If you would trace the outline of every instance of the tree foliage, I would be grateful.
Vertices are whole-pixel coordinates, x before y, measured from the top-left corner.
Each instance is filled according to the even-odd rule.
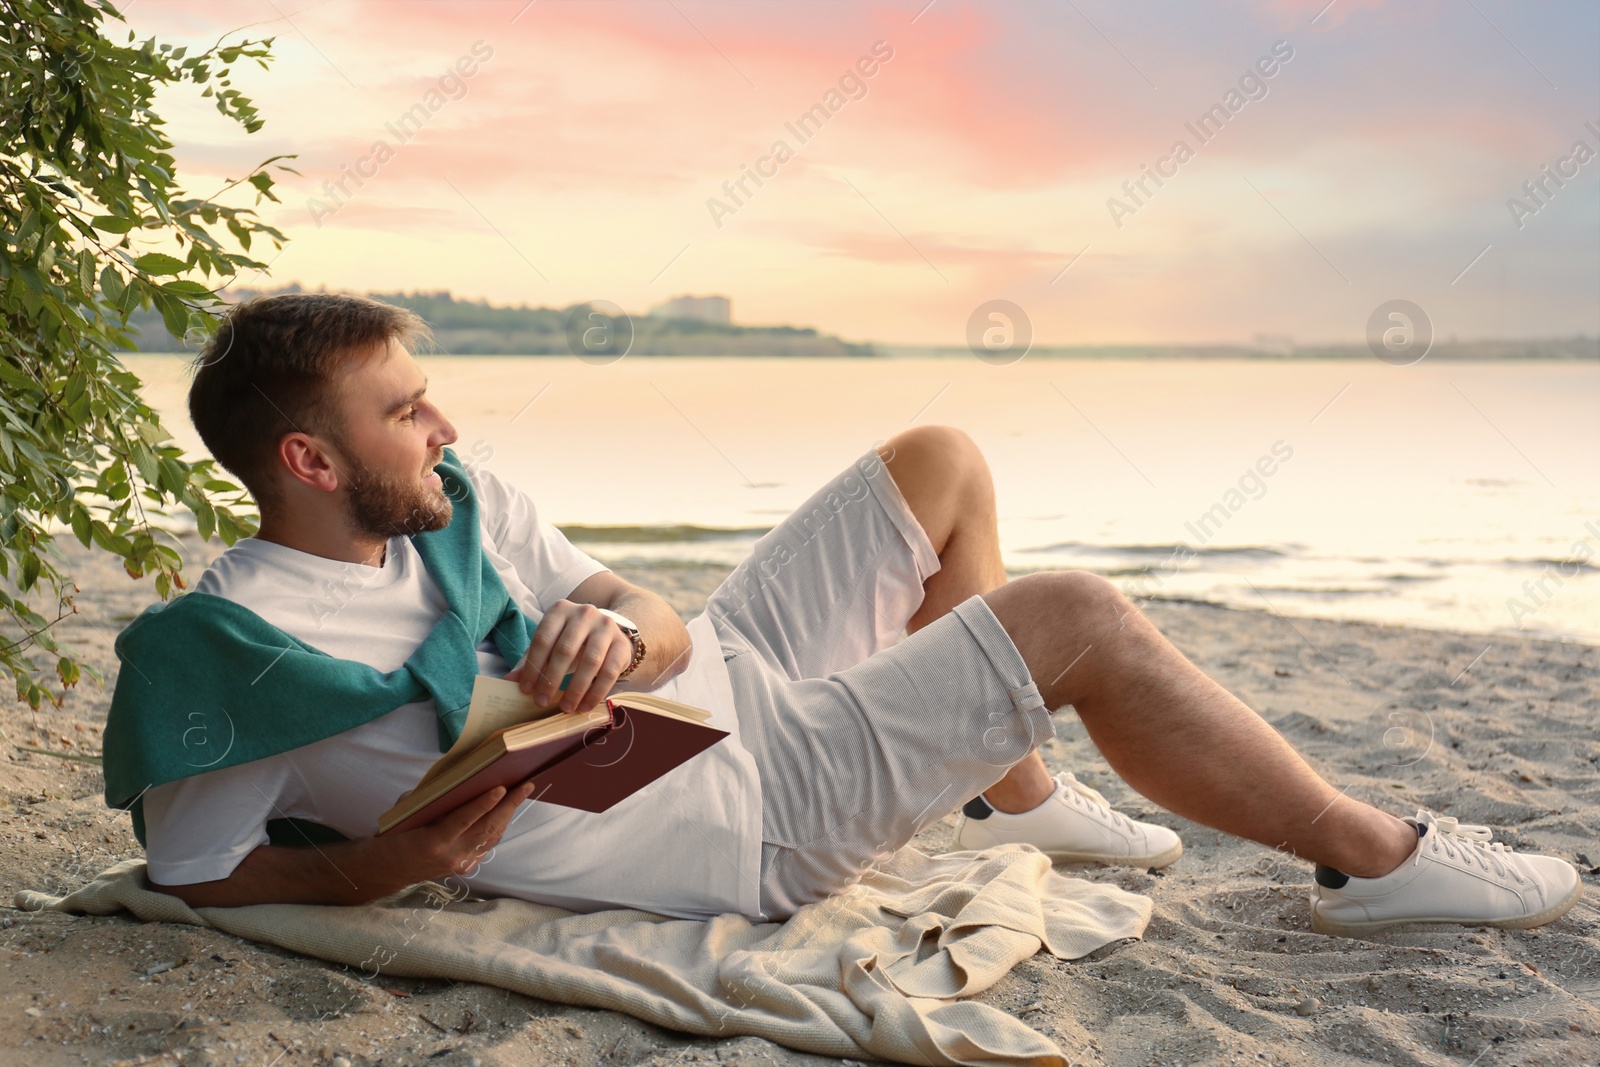
[[[241,60],[268,66],[271,39],[217,45],[198,55],[151,39],[118,45],[120,13],[106,0],[0,0],[0,667],[14,678],[18,697],[35,708],[76,683],[86,668],[52,638],[51,627],[73,611],[74,584],[51,537],[69,531],[86,547],[115,554],[132,577],[150,576],[163,599],[184,586],[181,557],[151,520],[181,507],[192,513],[202,536],[230,543],[255,528],[248,496],[218,475],[211,459],[187,460],[141,395],[141,383],[114,354],[129,347],[128,316],[143,309],[158,310],[169,332],[196,345],[215,331],[221,289],[241,271],[265,271],[250,249],[284,244],[284,235],[258,218],[252,207],[275,197],[270,169],[289,170],[276,155],[208,197],[189,197],[180,186],[162,121],[151,106],[160,87],[187,84],[250,133],[263,125],[250,101],[231,85],[230,71]],[[223,202],[249,198],[251,207]]]

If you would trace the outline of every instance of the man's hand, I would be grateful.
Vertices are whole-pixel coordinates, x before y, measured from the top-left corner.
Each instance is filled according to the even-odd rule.
[[[604,700],[633,656],[633,643],[616,623],[600,613],[596,606],[561,599],[542,617],[523,659],[506,679],[518,682],[522,691],[531,694],[542,707],[555,703],[561,679],[570,672],[573,676],[561,697],[561,711],[572,713],[590,711]]]
[[[261,845],[248,854],[226,879],[168,887],[152,882],[153,888],[185,900],[191,907],[252,905],[262,903],[363,904],[424,880],[440,880],[451,875],[470,876],[498,843],[521,803],[531,795],[535,783],[529,780],[508,790],[497,786],[428,825],[414,830],[308,848]]]
[[[384,835],[370,840],[377,855],[370,857],[380,869],[380,878],[401,887],[426,879],[440,879],[449,875],[469,876],[496,845],[509,825],[519,805],[531,795],[536,784],[530,780],[510,788],[495,787],[430,824],[402,833]]]

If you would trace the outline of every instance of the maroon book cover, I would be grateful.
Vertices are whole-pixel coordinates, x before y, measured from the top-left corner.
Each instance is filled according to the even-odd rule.
[[[508,753],[386,832],[404,832],[427,824],[496,786],[510,787],[532,778],[536,787],[529,799],[601,813],[727,736],[727,731],[663,715],[636,711],[609,701],[613,723],[593,727],[583,733]]]

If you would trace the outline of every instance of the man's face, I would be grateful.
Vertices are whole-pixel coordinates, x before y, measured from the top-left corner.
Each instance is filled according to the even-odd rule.
[[[391,340],[385,352],[351,363],[341,377],[339,402],[343,427],[334,439],[345,478],[352,523],[363,533],[380,537],[403,536],[442,528],[449,523],[453,508],[434,469],[442,458],[442,448],[458,439],[455,429],[425,397],[426,376],[401,343]]]

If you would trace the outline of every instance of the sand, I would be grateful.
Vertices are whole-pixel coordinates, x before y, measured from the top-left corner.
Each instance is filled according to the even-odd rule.
[[[1073,1064],[1543,1065],[1600,1063],[1600,663],[1597,647],[1304,619],[1155,601],[1147,613],[1189,657],[1261,713],[1347,794],[1405,815],[1423,805],[1470,822],[1497,824],[1514,846],[1563,856],[1584,866],[1587,897],[1563,919],[1536,932],[1413,926],[1364,941],[1322,937],[1309,932],[1307,865],[1157,810],[1114,777],[1071,712],[1062,712],[1044,756],[1053,769],[1072,769],[1128,813],[1177,828],[1188,851],[1161,874],[1085,866],[1070,872],[1151,895],[1156,914],[1143,942],[1116,946],[1074,964],[1037,955],[982,996],[1054,1039]],[[615,1013],[558,1005],[482,986],[405,978],[364,983],[356,973],[205,930],[10,910],[0,911],[0,1062],[39,1065],[91,1062],[669,1065],[708,1062],[797,1065],[835,1063],[751,1038],[711,1041],[675,1034]],[[0,776],[1,901],[22,888],[66,891],[118,859],[140,854],[125,815],[105,809],[95,763],[22,751],[31,747],[83,758],[98,753],[109,695],[87,681],[58,709],[8,704],[0,716],[6,758]],[[57,634],[114,679],[113,634],[154,597],[150,585],[75,550],[81,609]],[[619,572],[665,597],[688,618],[726,572],[692,567]],[[932,852],[948,847],[952,820],[928,829],[918,843]],[[192,576],[218,549],[189,542]]]

